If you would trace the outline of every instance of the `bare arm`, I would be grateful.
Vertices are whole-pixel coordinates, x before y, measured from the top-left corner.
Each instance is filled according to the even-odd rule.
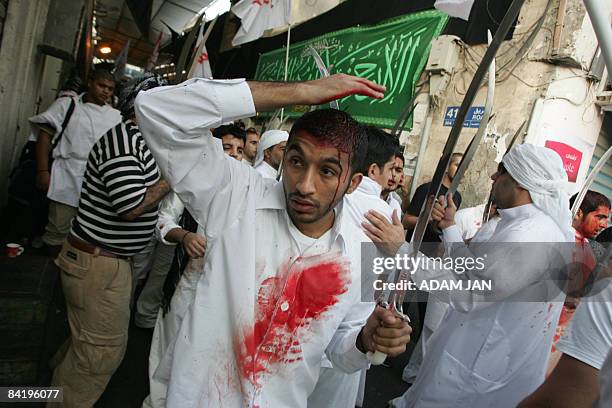
[[[305,105],[317,105],[355,94],[363,95],[378,99],[384,97],[385,87],[376,84],[366,79],[343,74],[337,74],[332,76],[313,81],[289,83],[273,82],[248,82],[256,110],[265,111],[296,104]]]
[[[46,131],[41,129],[36,143],[36,151],[37,173],[36,182],[39,189],[43,191],[48,191],[50,179],[49,158],[49,154],[52,136]]]
[[[158,182],[148,188],[145,195],[144,199],[139,205],[129,212],[120,216],[126,220],[133,220],[137,218],[146,211],[147,211],[155,207],[161,200],[170,190],[168,183],[165,180],[161,179]]]
[[[599,395],[598,375],[599,371],[595,368],[576,359],[565,354],[563,354],[557,366],[546,381],[532,394],[524,400],[517,408],[590,408]]]
[[[412,229],[416,226],[418,219],[418,217],[408,213],[407,212],[403,218],[402,222],[404,229]]]
[[[206,239],[200,235],[189,231],[179,227],[180,228],[174,228],[167,233],[165,237],[166,241],[177,243],[182,245],[190,257],[195,258],[200,258],[205,255],[206,243]]]

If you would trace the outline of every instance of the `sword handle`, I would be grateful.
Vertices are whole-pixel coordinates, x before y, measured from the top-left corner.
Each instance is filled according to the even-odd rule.
[[[386,360],[387,356],[388,355],[384,353],[377,350],[373,353],[371,352],[367,352],[366,357],[369,362],[373,365],[381,365]]]

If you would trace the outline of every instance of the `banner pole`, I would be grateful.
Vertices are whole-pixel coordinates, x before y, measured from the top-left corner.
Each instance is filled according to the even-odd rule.
[[[290,49],[291,28],[291,24],[289,24],[288,27],[287,36],[286,51],[285,58],[284,77],[284,81],[287,82],[288,74],[289,53]],[[280,121],[281,125],[283,123],[284,115],[284,108],[281,109],[280,117]]]

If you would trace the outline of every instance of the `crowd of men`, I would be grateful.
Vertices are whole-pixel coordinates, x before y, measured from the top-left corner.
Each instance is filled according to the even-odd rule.
[[[410,198],[411,177],[404,174],[404,156],[397,140],[383,130],[358,123],[348,113],[330,109],[314,110],[297,119],[289,131],[245,129],[239,120],[292,104],[316,106],[352,94],[382,99],[386,89],[367,80],[342,74],[303,83],[263,83],[250,81],[193,79],[173,87],[154,74],[130,81],[119,90],[116,109],[109,105],[115,84],[111,73],[96,69],[84,94],[59,97],[47,111],[30,119],[37,144],[37,184],[51,202],[43,240],[60,269],[71,335],[54,357],[52,386],[64,387],[64,407],[93,407],[124,357],[131,313],[137,326],[154,329],[149,361],[150,392],[143,407],[362,407],[365,374],[376,353],[397,356],[405,351],[412,330],[404,314],[379,302],[369,274],[364,274],[363,244],[369,244],[377,256],[476,258],[486,249],[491,258],[480,270],[460,271],[442,265],[418,268],[411,276],[412,282],[493,280],[495,300],[476,290],[432,292],[419,306],[421,336],[403,378],[413,384],[403,396],[384,396],[392,407],[488,407],[593,406],[612,406],[612,361],[603,362],[612,346],[612,304],[607,247],[591,247],[594,239],[609,243],[610,199],[589,191],[573,220],[565,187],[568,178],[558,155],[547,148],[523,144],[506,153],[493,177],[492,205],[460,210],[461,194],[446,195],[463,155],[453,153],[425,232],[423,251],[414,254],[409,243],[430,189],[430,182],[419,186]],[[563,244],[570,244],[579,264],[578,283],[551,294],[547,273],[559,266]],[[135,300],[135,287],[143,287]]]

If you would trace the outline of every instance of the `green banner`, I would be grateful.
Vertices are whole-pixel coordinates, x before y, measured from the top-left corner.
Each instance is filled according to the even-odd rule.
[[[313,46],[319,53],[331,73],[344,73],[364,77],[387,87],[385,98],[381,100],[358,96],[350,96],[340,100],[340,108],[350,113],[358,120],[365,123],[389,128],[394,125],[402,110],[409,101],[426,62],[432,40],[440,34],[448,18],[446,14],[433,10],[430,10],[390,19],[374,26],[358,26],[330,33],[305,41],[290,45],[288,72],[288,81],[302,81],[315,79],[320,77],[313,58],[305,53],[306,47]],[[256,80],[267,81],[278,81],[284,79],[285,59],[285,47],[261,55],[257,67]],[[308,107],[295,106],[284,111],[288,116],[300,116]],[[411,127],[411,120],[407,126]]]

